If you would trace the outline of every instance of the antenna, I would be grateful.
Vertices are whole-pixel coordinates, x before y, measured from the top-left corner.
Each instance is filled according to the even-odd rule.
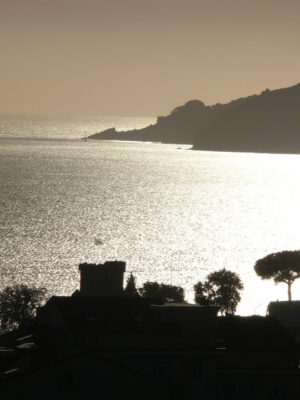
[[[145,272],[145,270],[135,269],[133,269],[129,271],[124,272],[127,274],[131,274],[137,272]]]
[[[182,269],[175,269],[174,267],[170,267],[169,269],[170,271],[171,285],[173,285],[173,270],[174,272],[177,271],[175,272],[180,271],[184,270]],[[139,272],[145,272],[145,269],[141,270],[142,269],[133,269],[129,271],[124,272],[126,273],[124,274],[129,274]],[[207,268],[201,267],[203,268],[198,268],[196,269],[205,270],[209,270],[209,268]]]
[[[175,269],[172,267],[170,268],[171,278],[171,286],[173,283],[173,271],[182,271],[182,269]],[[207,268],[198,268],[196,269],[206,270],[210,270]]]

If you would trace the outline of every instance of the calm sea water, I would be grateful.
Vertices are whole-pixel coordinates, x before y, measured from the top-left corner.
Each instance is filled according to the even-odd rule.
[[[60,139],[80,139],[86,135],[88,136],[112,127],[114,127],[118,130],[140,129],[151,124],[155,123],[156,119],[147,117],[115,117],[111,116],[103,117],[74,117],[70,118],[56,117],[39,117],[41,116],[30,117],[0,114],[0,138],[21,138],[25,137],[45,139],[45,138]]]
[[[139,286],[148,279],[184,286],[188,300],[193,301],[193,285],[212,271],[225,267],[239,273],[245,287],[238,312],[242,314],[265,313],[268,301],[288,298],[285,284],[275,286],[272,282],[260,280],[252,269],[256,260],[272,252],[288,249],[299,249],[300,203],[300,156],[205,152],[186,150],[183,146],[140,143],[80,141],[83,128],[90,134],[107,127],[107,119],[62,120],[43,119],[27,120],[2,117],[0,147],[0,286],[23,282],[31,285],[47,287],[50,294],[71,294],[79,285],[78,263],[87,261],[97,263],[115,259],[127,261],[127,271],[134,271]],[[152,123],[154,119],[115,119],[121,128],[140,127]],[[299,298],[300,286],[298,282],[293,288],[294,298]]]

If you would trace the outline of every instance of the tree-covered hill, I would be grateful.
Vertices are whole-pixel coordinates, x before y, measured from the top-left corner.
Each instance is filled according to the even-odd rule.
[[[216,104],[212,106],[207,106],[199,100],[192,100],[183,105],[176,108],[168,115],[158,117],[156,123],[142,129],[123,132],[118,132],[113,128],[92,135],[88,138],[104,140],[123,140],[186,144],[194,144],[194,149],[205,150],[286,153],[300,153],[300,84],[291,87],[271,91],[267,89],[260,94],[234,100],[226,104]]]

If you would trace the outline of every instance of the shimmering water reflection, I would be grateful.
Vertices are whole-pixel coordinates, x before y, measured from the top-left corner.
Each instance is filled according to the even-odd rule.
[[[103,262],[109,258],[127,261],[128,271],[134,271],[139,285],[150,279],[181,285],[185,288],[188,300],[193,300],[193,285],[211,271],[225,267],[239,273],[245,285],[242,302],[238,310],[242,314],[265,313],[268,301],[287,298],[285,285],[276,286],[270,282],[260,280],[254,273],[253,266],[256,260],[274,251],[300,248],[299,235],[300,218],[299,205],[300,156],[205,152],[199,152],[180,149],[173,145],[109,142],[82,142],[73,140],[44,140],[0,139],[0,203],[1,209],[0,246],[1,287],[18,281],[49,288],[50,293],[69,294],[78,287],[79,277],[77,266],[79,262]],[[293,287],[294,298],[299,298],[299,283]]]

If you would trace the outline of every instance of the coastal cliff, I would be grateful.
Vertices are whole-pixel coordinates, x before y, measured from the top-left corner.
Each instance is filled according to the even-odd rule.
[[[158,117],[156,123],[142,129],[123,132],[119,132],[112,128],[89,136],[90,139],[136,141],[147,141],[167,143],[193,144],[193,149],[220,151],[268,152],[281,153],[300,153],[300,84],[291,87],[271,91],[267,89],[260,94],[238,99],[225,104],[216,104],[212,106],[207,106],[199,100],[192,100],[181,106],[176,108],[167,116]]]
[[[194,149],[208,150],[227,151],[257,152],[276,153],[300,153],[300,84],[288,88],[271,91],[266,90],[257,96],[252,96],[237,104],[233,107],[226,110],[207,127],[205,129],[201,129],[194,139]]]
[[[90,136],[88,137],[92,139],[109,140],[116,140],[145,141],[169,143],[188,144],[193,144],[194,138],[198,131],[207,127],[215,118],[215,113],[212,107],[205,106],[204,103],[198,100],[192,100],[182,106],[176,108],[167,116],[161,116],[157,118],[157,122],[153,125],[137,130],[132,130],[124,132],[117,132],[114,127]]]

